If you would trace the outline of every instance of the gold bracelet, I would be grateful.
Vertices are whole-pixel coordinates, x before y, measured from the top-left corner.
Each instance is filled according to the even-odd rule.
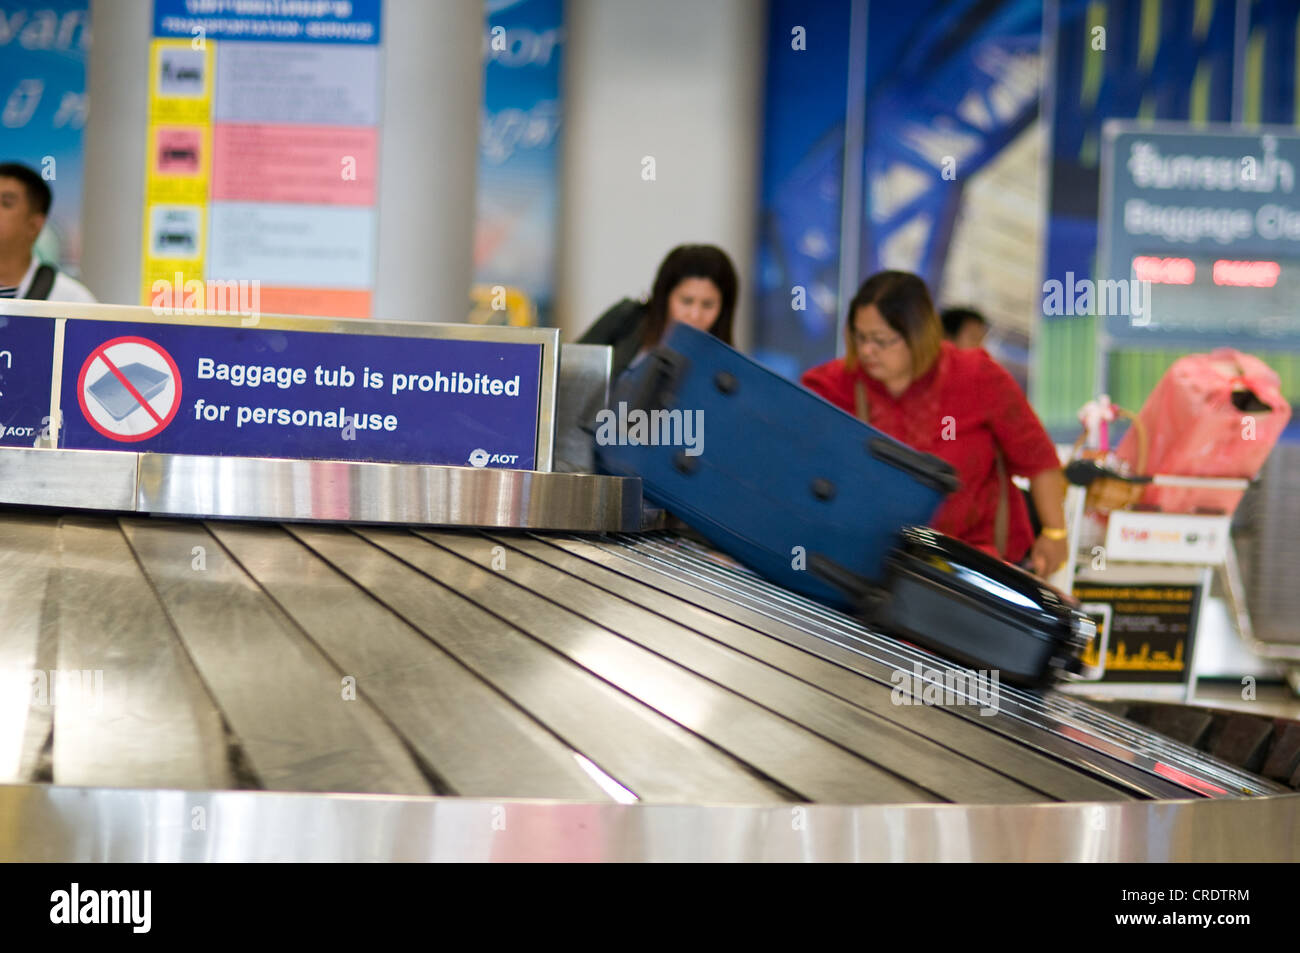
[[[1041,535],[1049,540],[1060,541],[1068,539],[1068,531],[1063,528],[1042,527],[1041,531]]]

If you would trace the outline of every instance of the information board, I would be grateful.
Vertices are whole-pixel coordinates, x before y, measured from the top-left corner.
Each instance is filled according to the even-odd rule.
[[[210,297],[212,285],[233,282],[256,290],[241,307],[267,313],[370,317],[375,267],[376,195],[380,107],[381,0],[312,0],[290,3],[237,0],[154,0],[154,39],[151,48],[148,148],[143,245],[142,303],[156,306],[172,298],[183,283],[198,279]],[[221,307],[204,301],[199,309]]]
[[[1104,585],[1076,581],[1072,592],[1083,604],[1083,608],[1098,624],[1098,635],[1083,657],[1084,664],[1091,667],[1099,664],[1101,653],[1105,654],[1105,671],[1101,682],[1183,684],[1189,676],[1198,613],[1202,590],[1201,585],[1170,585],[1158,584]]]
[[[1104,280],[1140,283],[1143,305],[1106,315],[1105,334],[1124,347],[1210,349],[1218,345],[1246,349],[1300,348],[1300,136],[1288,133],[1175,123],[1144,124],[1113,122],[1103,127],[1100,274]]]

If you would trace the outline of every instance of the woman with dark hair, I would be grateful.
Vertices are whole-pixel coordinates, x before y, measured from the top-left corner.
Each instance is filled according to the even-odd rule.
[[[615,378],[634,361],[638,354],[656,346],[671,322],[677,321],[711,333],[727,344],[732,344],[732,326],[738,291],[736,272],[726,253],[713,245],[684,245],[673,248],[659,267],[648,302],[624,299],[606,312],[583,334],[578,343],[611,345],[614,349],[611,378]]]
[[[962,486],[938,509],[931,524],[939,530],[1016,564],[1029,556],[1035,572],[1044,577],[1056,571],[1068,558],[1064,514],[1065,479],[1054,446],[1014,379],[982,349],[960,349],[944,339],[943,327],[922,278],[909,273],[885,270],[866,280],[847,309],[845,356],[805,372],[801,383],[827,400],[916,449],[939,456],[955,466]],[[1012,474],[1027,477],[1044,528],[1035,540],[1024,498],[1008,478]]]

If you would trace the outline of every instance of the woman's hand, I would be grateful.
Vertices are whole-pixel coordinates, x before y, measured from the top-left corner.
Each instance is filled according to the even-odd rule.
[[[1058,527],[1065,526],[1064,511],[1064,502],[1067,485],[1062,468],[1057,468],[1041,472],[1030,479],[1030,491],[1043,526]],[[1069,555],[1069,544],[1067,539],[1051,539],[1052,535],[1065,535],[1058,529],[1051,529],[1047,535],[1039,534],[1030,552],[1030,561],[1034,572],[1042,578],[1048,577],[1065,564]]]
[[[1046,578],[1054,573],[1064,565],[1068,558],[1069,552],[1069,545],[1068,540],[1054,540],[1040,534],[1035,541],[1030,552],[1030,559],[1033,572],[1042,578]]]

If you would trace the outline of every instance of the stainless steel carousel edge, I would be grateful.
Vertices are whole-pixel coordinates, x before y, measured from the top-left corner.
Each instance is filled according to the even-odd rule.
[[[640,861],[1183,862],[1300,860],[1300,794],[1243,801],[1186,801],[978,806],[948,805],[627,805],[529,800],[57,787],[22,784],[0,786],[0,861],[115,862]]]
[[[316,521],[601,532],[638,530],[641,522],[640,480],[589,474],[369,462],[197,456],[106,451],[0,448],[0,504],[147,513],[160,516],[297,521]]]

